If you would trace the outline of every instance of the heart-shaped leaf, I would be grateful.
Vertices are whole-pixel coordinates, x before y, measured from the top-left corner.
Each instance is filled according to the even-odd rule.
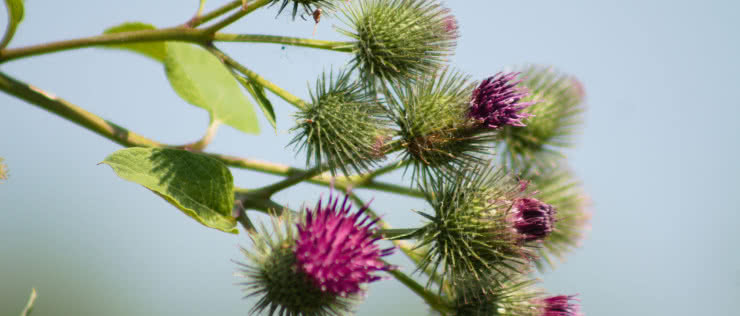
[[[144,55],[160,62],[164,62],[166,55],[166,43],[161,41],[156,42],[129,43],[123,44],[108,45],[105,47],[129,50],[140,53]],[[156,29],[156,27],[150,24],[139,22],[127,22],[122,24],[109,28],[104,31],[104,34],[108,34]]]

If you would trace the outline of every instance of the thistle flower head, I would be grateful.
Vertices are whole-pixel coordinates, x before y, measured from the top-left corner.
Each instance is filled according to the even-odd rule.
[[[559,295],[542,299],[542,303],[543,307],[540,316],[579,316],[583,315],[580,311],[580,307],[577,303],[573,303],[570,301],[574,300],[574,295],[567,296],[565,295]]]
[[[237,263],[241,266],[239,275],[248,279],[240,285],[244,285],[245,298],[255,297],[259,299],[252,308],[250,314],[260,313],[266,310],[268,315],[294,316],[303,315],[337,315],[351,311],[351,306],[358,298],[351,296],[343,297],[320,289],[310,277],[297,268],[298,262],[295,253],[295,222],[288,212],[283,212],[284,218],[279,220],[272,218],[274,238],[263,225],[261,233],[250,235],[254,245],[253,249],[242,248],[242,252],[248,259],[248,263]]]
[[[441,72],[424,76],[413,82],[393,85],[393,92],[386,98],[391,111],[391,115],[399,129],[400,139],[404,152],[404,158],[412,162],[413,174],[415,178],[427,178],[431,175],[453,176],[461,167],[483,162],[482,157],[491,151],[492,142],[496,139],[494,134],[474,128],[467,116],[468,100],[472,87],[467,78],[457,72],[445,70]]]
[[[542,270],[546,263],[554,267],[553,257],[562,258],[568,252],[579,246],[589,228],[590,212],[588,207],[589,203],[580,183],[562,162],[546,169],[530,170],[521,176],[530,180],[532,185],[537,192],[537,197],[540,201],[552,205],[557,211],[557,219],[554,223],[553,228],[548,237],[543,240],[542,245],[538,250],[538,257],[537,266]]]
[[[423,230],[422,245],[429,245],[429,249],[419,268],[440,269],[443,278],[455,287],[467,289],[473,297],[486,293],[492,282],[498,282],[497,275],[507,275],[513,272],[520,273],[527,269],[532,254],[531,245],[523,243],[509,220],[514,201],[526,194],[520,190],[519,183],[500,170],[475,166],[466,170],[460,170],[458,177],[453,180],[442,178],[424,187],[427,198],[434,209],[434,214],[424,214],[430,221]]]
[[[270,7],[278,3],[281,3],[278,11],[278,15],[292,3],[292,18],[295,19],[299,12],[299,9],[302,10],[301,14],[311,15],[317,9],[327,9],[331,10],[335,9],[335,4],[341,0],[271,0]]]
[[[519,198],[513,202],[513,225],[524,241],[542,240],[552,232],[555,220],[555,209],[550,205],[542,202],[534,198]]]
[[[452,54],[457,38],[457,30],[456,23],[449,10],[442,7],[437,0],[366,0],[347,7],[344,12],[345,20],[348,29],[339,29],[342,33],[357,40],[353,50],[355,56],[351,63],[354,67],[359,69],[364,80],[373,86],[378,82],[394,82],[414,80],[424,74],[435,71],[446,61],[446,57]]]
[[[584,111],[583,102],[585,94],[581,83],[572,76],[562,74],[552,68],[536,66],[531,66],[522,70],[523,80],[520,85],[529,89],[529,95],[522,97],[521,102],[528,103],[537,102],[529,106],[527,110],[531,115],[527,120],[527,127],[514,125],[506,126],[500,132],[503,147],[499,146],[503,164],[515,171],[520,171],[530,167],[545,168],[555,160],[562,157],[558,153],[558,149],[571,146],[573,142],[572,137],[581,120],[581,115]]]
[[[370,221],[368,217],[363,214],[367,206],[362,207],[356,214],[350,214],[351,204],[346,196],[339,206],[339,199],[330,198],[322,208],[321,200],[314,210],[307,210],[305,221],[298,225],[298,236],[296,242],[295,255],[297,259],[297,265],[302,272],[306,274],[321,291],[343,296],[358,293],[362,284],[376,281],[381,278],[371,273],[392,268],[381,261],[381,257],[386,256],[392,253],[393,248],[381,249],[375,242],[381,238],[373,237],[374,231],[373,224],[377,221]]]
[[[383,142],[377,140],[386,138],[390,132],[384,109],[372,95],[368,94],[359,82],[351,80],[349,72],[341,72],[337,75],[330,73],[327,79],[326,73],[316,82],[316,92],[311,94],[312,102],[296,114],[297,125],[291,130],[298,132],[291,142],[299,150],[306,149],[306,164],[318,166],[326,163],[331,172],[336,173],[338,169],[347,174],[352,170],[362,172],[371,168],[383,159],[386,149]]]
[[[522,101],[529,93],[527,89],[518,85],[522,80],[517,79],[518,73],[499,73],[484,80],[473,92],[470,102],[470,109],[469,116],[484,127],[493,129],[497,129],[506,126],[525,126],[522,119],[532,116],[529,114],[520,112],[536,102],[532,101]]]

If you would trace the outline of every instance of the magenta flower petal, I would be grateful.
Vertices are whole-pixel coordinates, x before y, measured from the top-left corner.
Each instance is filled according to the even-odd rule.
[[[525,126],[522,120],[532,115],[520,111],[537,102],[534,101],[520,103],[521,99],[529,95],[528,89],[516,86],[522,81],[517,79],[518,73],[499,73],[484,80],[473,92],[472,98],[470,102],[470,109],[469,116],[481,123],[482,126],[494,129],[502,127],[506,125],[517,126]]]
[[[531,241],[543,239],[551,233],[553,229],[556,210],[550,205],[533,198],[520,198],[515,201],[512,209],[514,217],[514,227],[521,236],[524,241]]]
[[[581,316],[580,310],[580,306],[576,303],[572,303],[569,301],[574,300],[575,295],[560,295],[543,299],[544,309],[542,316]]]
[[[350,213],[351,206],[346,195],[341,205],[338,205],[339,198],[334,199],[330,196],[324,207],[320,200],[314,210],[307,209],[306,221],[298,225],[298,234],[295,251],[298,267],[310,277],[320,290],[343,296],[359,292],[361,284],[377,281],[381,278],[371,273],[380,270],[387,270],[391,268],[382,261],[381,257],[392,254],[393,248],[381,249],[376,242],[380,238],[374,238],[375,229],[374,225],[376,221],[370,221],[364,213],[368,206],[363,207],[355,214]]]

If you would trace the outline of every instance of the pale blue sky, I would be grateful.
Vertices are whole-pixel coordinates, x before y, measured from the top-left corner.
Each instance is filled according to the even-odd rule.
[[[543,274],[543,286],[554,293],[579,293],[586,315],[735,315],[740,294],[739,205],[740,102],[736,96],[740,85],[740,6],[734,1],[446,1],[459,21],[462,36],[452,64],[479,80],[506,67],[531,63],[549,64],[578,77],[585,85],[588,97],[586,122],[576,148],[568,152],[571,164],[593,199],[592,231],[582,246],[554,271]],[[241,260],[237,245],[249,243],[244,235],[232,236],[200,226],[140,186],[118,179],[108,167],[95,165],[120,146],[8,95],[0,95],[0,156],[5,158],[12,177],[0,187],[0,314],[17,314],[33,285],[39,290],[38,315],[245,315],[251,304],[241,298],[231,259]],[[84,49],[0,64],[2,71],[51,92],[127,128],[166,143],[184,143],[199,138],[207,124],[206,112],[182,102],[171,90],[160,64],[124,51]],[[143,21],[166,27],[190,18],[198,2],[192,1],[41,1],[27,0],[26,16],[11,47],[91,35],[124,21]],[[275,45],[230,44],[221,46],[241,62],[299,96],[308,97],[307,86],[325,69],[346,64],[350,55]],[[255,137],[222,127],[210,150],[300,166],[303,160],[288,147],[292,108],[274,97],[279,129],[276,135],[262,118],[263,135]],[[392,280],[372,285],[368,300],[359,307],[359,315],[427,315],[421,302]],[[275,17],[274,7],[233,24],[229,31],[311,37],[312,22]],[[377,194],[373,205],[399,226],[420,222],[407,209],[426,209],[423,202]],[[307,185],[279,194],[279,202],[296,206],[305,201],[314,203],[323,189]],[[255,186],[277,178],[244,171],[233,171],[238,186]],[[324,17],[315,38],[342,40],[331,28],[339,21]],[[226,1],[209,0],[209,8]]]

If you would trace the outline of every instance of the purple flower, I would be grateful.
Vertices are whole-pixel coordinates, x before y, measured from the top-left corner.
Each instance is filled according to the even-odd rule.
[[[513,210],[513,224],[515,229],[521,236],[524,241],[531,241],[544,239],[553,230],[554,218],[556,212],[554,208],[550,205],[533,198],[520,198],[514,201]]]
[[[483,126],[494,129],[502,127],[506,125],[517,126],[526,126],[520,121],[532,115],[530,113],[518,113],[527,107],[536,103],[536,101],[526,102],[520,102],[521,99],[529,95],[529,91],[524,87],[516,87],[523,80],[517,80],[518,73],[499,73],[484,80],[473,92],[472,98],[470,102],[470,109],[469,116],[482,124]]]
[[[363,214],[367,206],[362,207],[356,214],[350,214],[351,204],[346,196],[341,206],[337,208],[339,198],[333,200],[331,195],[325,207],[319,202],[314,210],[307,210],[306,221],[298,225],[298,236],[296,240],[295,253],[298,267],[307,275],[321,291],[343,296],[360,292],[360,283],[367,283],[379,280],[381,278],[370,273],[380,270],[387,270],[392,268],[381,261],[381,257],[392,253],[393,248],[382,249],[375,243],[380,237],[373,237],[375,230],[373,226],[377,220],[371,221]]]
[[[543,299],[544,309],[542,316],[581,316],[579,305],[575,303],[570,303],[570,300],[574,300],[574,295],[567,296],[565,295],[560,295]]]

